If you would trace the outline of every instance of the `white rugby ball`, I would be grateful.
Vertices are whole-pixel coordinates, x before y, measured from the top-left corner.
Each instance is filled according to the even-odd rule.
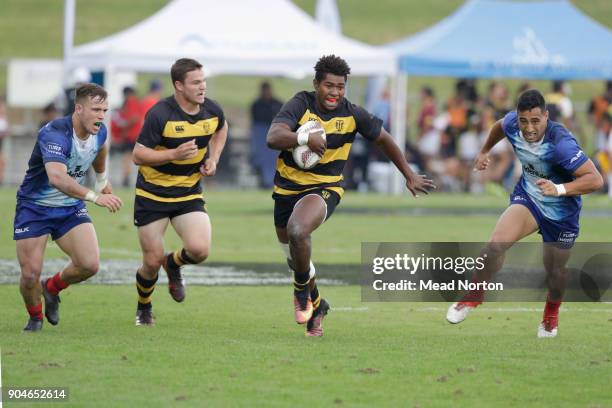
[[[321,160],[321,156],[313,152],[306,144],[294,148],[292,153],[294,162],[302,169],[311,169]],[[297,129],[296,133],[307,133],[309,134],[314,132],[323,130],[322,125],[317,121],[308,121],[299,128]],[[326,140],[326,135],[324,131],[321,136]]]

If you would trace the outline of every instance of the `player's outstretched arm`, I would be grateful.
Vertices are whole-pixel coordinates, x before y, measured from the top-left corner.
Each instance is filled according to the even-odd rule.
[[[209,145],[209,158],[205,162],[200,168],[201,174],[205,176],[213,176],[216,172],[216,167],[227,140],[228,132],[228,124],[226,120],[223,127],[215,132],[211,138]]]
[[[67,195],[78,199],[90,201],[100,206],[108,208],[112,213],[117,211],[122,207],[122,202],[120,198],[112,194],[98,194],[77,183],[67,172],[67,168],[65,164],[58,162],[46,162],[45,167],[50,184]]]
[[[599,190],[603,187],[603,178],[590,159],[583,164],[573,173],[575,180],[567,183],[559,184],[558,185],[549,180],[543,179],[538,179],[536,183],[544,195],[549,196],[557,196],[561,195],[574,196],[586,194]]]
[[[413,195],[413,196],[418,197],[420,193],[428,194],[429,191],[436,188],[436,187],[432,180],[425,175],[418,175],[413,172],[401,151],[389,133],[382,127],[379,137],[374,142],[395,165],[405,178],[406,180],[406,186]]]
[[[490,161],[489,157],[489,153],[492,148],[505,137],[504,132],[502,126],[502,120],[498,120],[492,127],[485,142],[476,158],[474,166],[474,171],[481,171],[487,169]]]
[[[156,166],[166,164],[175,160],[185,160],[193,158],[198,154],[198,147],[194,139],[180,145],[175,149],[157,150],[147,147],[137,142],[133,151],[133,160],[136,165]]]

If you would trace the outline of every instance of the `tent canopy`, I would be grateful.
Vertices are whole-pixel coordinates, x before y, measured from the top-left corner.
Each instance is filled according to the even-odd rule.
[[[539,79],[603,79],[612,78],[612,32],[582,13],[566,0],[550,1],[469,0],[453,14],[426,30],[386,46],[399,55],[399,67],[401,71],[410,75],[465,77],[513,77]]]
[[[105,38],[75,47],[66,57],[68,66],[84,66],[94,70],[126,70],[142,72],[167,72],[174,61],[182,57],[190,57],[201,61],[209,75],[227,74],[248,75],[280,75],[292,77],[303,77],[311,74],[315,63],[322,55],[334,53],[346,59],[355,75],[392,74],[396,71],[396,59],[390,51],[379,49],[342,36],[320,26],[308,15],[288,0],[229,0],[220,2],[213,0],[174,0],[150,17],[125,30]]]

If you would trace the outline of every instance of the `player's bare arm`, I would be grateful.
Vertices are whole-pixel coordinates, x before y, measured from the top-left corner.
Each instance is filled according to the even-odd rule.
[[[108,178],[108,174],[106,170],[106,164],[108,152],[108,145],[109,144],[105,143],[100,150],[98,154],[94,160],[92,166],[96,174],[95,192],[105,194],[112,194],[112,186]]]
[[[49,183],[56,188],[67,195],[76,198],[93,202],[97,205],[108,208],[110,212],[116,212],[121,208],[122,202],[120,198],[112,194],[97,194],[76,182],[67,172],[67,168],[65,164],[58,162],[49,162],[44,165],[49,179]]]
[[[198,153],[198,147],[194,138],[180,145],[176,149],[156,150],[137,143],[133,152],[133,160],[136,165],[155,166],[163,165],[176,160],[185,160],[194,158]]]
[[[549,180],[543,179],[538,179],[536,183],[544,195],[549,196],[556,196],[561,195],[574,196],[588,194],[603,188],[603,178],[590,159],[583,164],[573,173],[575,180],[567,183],[563,183],[561,187]]]
[[[429,191],[436,188],[436,187],[432,180],[423,175],[418,175],[413,172],[404,157],[404,156],[390,134],[383,128],[380,135],[374,142],[395,165],[405,178],[406,180],[406,186],[413,195],[413,196],[418,197],[419,193],[428,194]]]
[[[209,157],[201,167],[200,165],[200,171],[202,175],[207,176],[213,176],[216,172],[217,163],[219,162],[219,159],[222,152],[226,143],[228,132],[228,125],[226,120],[223,127],[215,132],[211,138],[208,146],[210,155]]]
[[[273,123],[270,128],[267,135],[267,144],[269,148],[277,150],[287,150],[293,148],[299,144],[298,136],[297,133],[291,131],[288,125],[284,123]],[[324,155],[326,148],[326,141],[322,136],[324,130],[316,130],[309,133],[306,143],[311,150],[320,156]]]
[[[474,168],[475,171],[481,171],[487,169],[490,161],[489,154],[490,150],[499,142],[505,137],[502,126],[502,120],[498,120],[492,127],[485,142],[480,151],[475,161]]]

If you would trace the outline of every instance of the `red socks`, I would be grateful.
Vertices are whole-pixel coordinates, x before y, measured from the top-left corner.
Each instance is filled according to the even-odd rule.
[[[561,300],[555,300],[557,301],[550,300],[550,297],[548,297],[545,306],[543,316],[544,314],[544,318],[551,316],[555,316],[558,315],[559,309],[561,304]]]
[[[30,307],[26,305],[26,308],[30,316],[30,318],[38,320],[43,320],[42,307],[42,303],[39,303],[38,305]]]
[[[48,292],[52,295],[56,295],[62,290],[68,287],[70,285],[61,280],[60,276],[61,272],[58,272],[51,278],[47,280],[47,288]]]

